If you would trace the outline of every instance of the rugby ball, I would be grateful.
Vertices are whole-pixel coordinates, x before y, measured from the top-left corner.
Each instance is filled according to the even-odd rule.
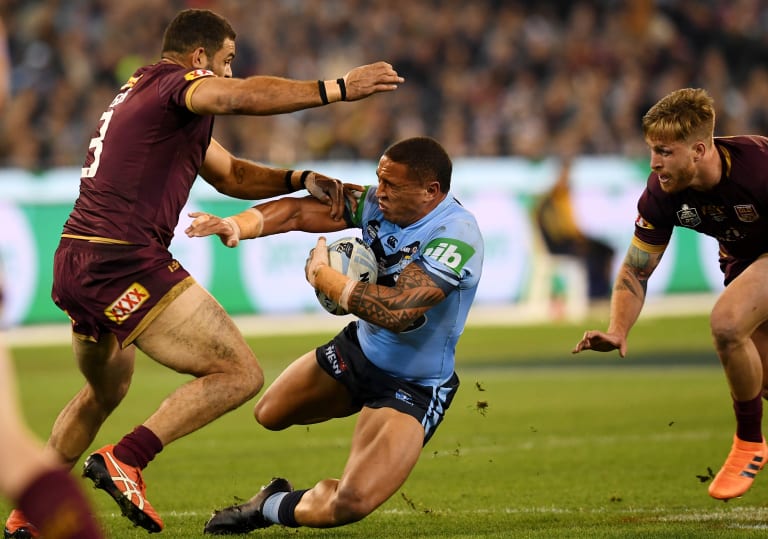
[[[378,271],[376,258],[371,248],[361,239],[357,237],[345,237],[332,242],[328,247],[329,263],[332,268],[352,279],[364,282],[376,282]],[[345,315],[349,313],[321,292],[316,290],[316,295],[322,307],[331,314],[338,315]]]

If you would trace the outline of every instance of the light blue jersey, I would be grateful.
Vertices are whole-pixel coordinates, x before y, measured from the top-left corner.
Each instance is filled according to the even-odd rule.
[[[379,264],[378,285],[393,286],[403,269],[409,264],[415,262],[420,265],[445,292],[446,298],[430,309],[408,329],[399,334],[362,320],[358,324],[358,336],[362,350],[371,362],[393,376],[426,385],[440,384],[449,379],[454,372],[455,362],[455,346],[461,334],[481,276],[484,248],[483,240],[474,216],[450,195],[422,219],[404,228],[387,221],[379,209],[375,186],[369,186],[364,192],[352,221],[354,226],[361,228],[363,240],[372,247]]]

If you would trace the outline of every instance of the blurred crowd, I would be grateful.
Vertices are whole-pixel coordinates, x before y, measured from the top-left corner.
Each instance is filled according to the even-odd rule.
[[[454,156],[521,156],[533,159],[559,154],[610,154],[639,159],[647,154],[640,130],[640,118],[650,105],[672,89],[689,86],[706,87],[718,105],[718,134],[768,133],[768,0],[633,0],[555,1],[537,0],[184,0],[0,0],[0,14],[5,24],[11,71],[9,100],[0,119],[0,166],[35,170],[80,165],[97,119],[135,67],[158,60],[165,25],[181,7],[208,7],[229,18],[238,34],[234,76],[266,74],[302,79],[337,78],[354,66],[382,59],[390,62],[407,81],[395,93],[378,95],[355,104],[337,104],[284,116],[217,119],[214,136],[233,152],[258,161],[279,165],[317,159],[377,159],[384,146],[401,137],[424,134],[438,138]]]

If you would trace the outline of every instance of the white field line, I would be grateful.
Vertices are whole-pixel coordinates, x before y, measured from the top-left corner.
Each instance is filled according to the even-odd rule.
[[[633,507],[613,510],[609,512],[620,514],[644,514],[653,515],[654,520],[660,522],[699,522],[703,521],[716,522],[734,521],[734,527],[753,529],[768,529],[768,524],[743,525],[738,522],[760,521],[764,522],[768,521],[768,508],[762,507],[737,507],[727,510],[711,510],[703,511],[699,509],[681,512],[677,510],[672,513],[669,508],[661,507]],[[539,506],[537,507],[511,507],[496,509],[473,509],[465,510],[437,509],[434,513],[449,515],[513,515],[517,514],[524,515],[538,514],[545,515],[578,514],[602,514],[608,512],[602,508],[566,508],[554,506]],[[170,511],[165,514],[172,517],[210,517],[210,512],[188,511]],[[395,515],[409,515],[415,512],[411,509],[391,508],[393,509],[381,509],[376,513]],[[114,512],[100,513],[100,518],[108,518],[118,520],[125,519],[121,513]]]
[[[735,507],[729,510],[708,510],[704,512],[700,510],[693,510],[677,515],[656,517],[661,521],[715,520],[728,519],[746,520],[753,519],[768,520],[768,507]],[[537,507],[523,507],[495,509],[473,509],[459,510],[445,509],[438,511],[447,514],[561,514],[590,512],[595,513],[606,513],[603,508],[590,509],[581,507],[577,508],[565,508],[553,506],[541,506]],[[646,513],[664,515],[670,512],[669,508],[661,507],[632,507],[610,511],[613,512],[631,514]],[[210,516],[210,511],[170,511],[163,514],[178,517]],[[394,508],[390,509],[383,509],[376,512],[391,514],[410,514],[414,510]],[[110,511],[103,515],[112,518],[124,519],[124,516],[120,513]]]

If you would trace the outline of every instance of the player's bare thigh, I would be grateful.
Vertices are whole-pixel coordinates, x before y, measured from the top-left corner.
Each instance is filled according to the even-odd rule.
[[[314,350],[306,353],[287,367],[267,389],[255,407],[254,414],[258,422],[265,427],[272,430],[279,430],[292,425],[317,423],[328,419],[348,416],[358,410],[353,405],[345,387],[335,380],[318,365]]]
[[[764,255],[754,262],[726,287],[713,308],[711,316],[711,326],[716,338],[720,336],[725,338],[742,339],[750,337],[760,325],[768,320],[768,287],[765,283],[768,279],[768,255]]]
[[[128,390],[134,370],[135,358],[135,348],[132,344],[121,350],[114,334],[103,334],[99,341],[95,342],[73,334],[72,339],[73,351],[79,367],[98,399],[106,404],[111,402],[110,408],[116,406],[122,399]]]
[[[171,302],[150,324],[138,337],[135,342],[140,349],[156,361],[179,372],[199,376],[220,372],[231,372],[246,369],[262,373],[253,351],[249,348],[238,327],[217,301],[200,284],[194,283]]]

